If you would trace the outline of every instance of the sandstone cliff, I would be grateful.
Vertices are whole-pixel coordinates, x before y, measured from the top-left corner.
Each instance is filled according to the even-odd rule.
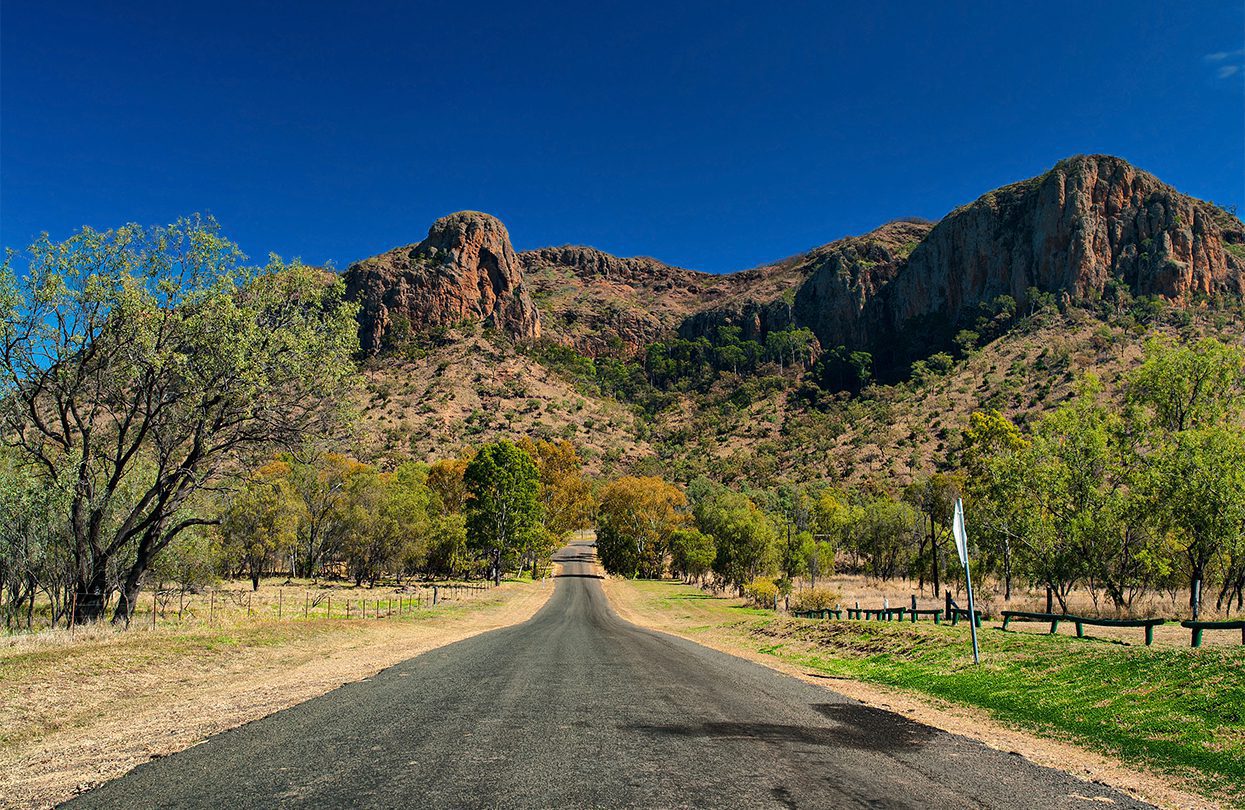
[[[1179,304],[1245,292],[1245,225],[1222,209],[1180,193],[1120,159],[1106,156],[1079,156],[1062,161],[1044,175],[998,189],[954,211],[936,225],[918,221],[895,221],[862,236],[842,239],[779,262],[738,273],[715,275],[674,267],[646,257],[620,258],[589,247],[565,246],[514,253],[504,226],[491,216],[467,211],[437,220],[425,241],[360,262],[347,270],[348,293],[361,302],[360,337],[364,352],[375,353],[395,336],[432,327],[483,321],[522,341],[543,336],[589,355],[636,356],[652,343],[672,335],[716,337],[720,325],[740,326],[746,339],[764,340],[769,331],[795,326],[811,328],[822,347],[870,350],[879,366],[901,374],[910,361],[946,347],[956,330],[971,323],[979,306],[1005,294],[1023,306],[1032,288],[1075,301],[1093,301],[1112,285],[1125,285],[1136,295],[1157,295]]]
[[[1182,194],[1119,158],[1096,155],[1066,159],[1042,176],[996,190],[955,211],[935,226],[881,292],[880,313],[865,313],[865,322],[842,343],[895,343],[909,357],[945,338],[972,308],[1001,294],[1025,302],[1029,288],[1066,295],[1074,302],[1098,298],[1114,279],[1127,285],[1134,295],[1156,295],[1180,304],[1219,294],[1241,296],[1245,267],[1226,245],[1245,241],[1245,230],[1240,221],[1213,205]]]
[[[724,305],[713,306],[692,315],[680,325],[679,332],[683,337],[714,336],[720,325],[740,326],[744,339],[763,341],[768,332],[795,326],[811,327],[824,347],[867,342],[865,329],[879,303],[877,293],[892,279],[907,255],[930,230],[931,224],[917,221],[898,221],[883,226],[863,236],[840,239],[774,265],[737,275],[757,274],[785,280],[784,284],[761,293],[756,284]]]
[[[476,212],[459,212],[439,219],[431,226],[426,240],[358,262],[346,270],[347,295],[361,304],[359,337],[364,354],[375,354],[397,337],[434,327],[444,327],[480,321],[522,341],[541,336],[540,316],[525,287],[521,267],[504,226],[495,217]]]

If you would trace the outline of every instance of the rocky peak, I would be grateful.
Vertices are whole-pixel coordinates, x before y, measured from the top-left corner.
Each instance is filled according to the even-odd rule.
[[[500,330],[515,339],[528,340],[540,337],[540,316],[525,287],[522,269],[503,223],[484,213],[465,211],[449,215],[434,222],[425,239],[417,244],[398,248],[354,264],[346,270],[347,295],[360,302],[360,345],[365,354],[375,354],[398,336],[430,328],[480,322]]]
[[[871,340],[870,327],[880,316],[880,292],[896,278],[909,256],[930,232],[933,224],[918,220],[898,220],[884,225],[864,235],[839,240],[809,253],[810,274],[796,293],[792,309],[794,319],[815,332],[824,347],[863,345]]]
[[[1240,221],[1215,206],[1183,194],[1115,156],[1091,155],[1065,159],[1041,176],[998,189],[952,212],[932,229],[884,291],[886,322],[874,324],[874,340],[900,338],[898,345],[925,346],[944,337],[972,307],[1005,294],[1023,303],[1030,289],[1066,294],[1073,300],[1088,301],[1100,296],[1112,281],[1124,282],[1135,295],[1155,295],[1184,304],[1200,296],[1242,293],[1242,264],[1226,247],[1245,238]]]

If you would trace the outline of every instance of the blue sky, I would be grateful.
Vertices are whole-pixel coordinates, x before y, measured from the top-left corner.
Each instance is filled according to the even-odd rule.
[[[717,272],[751,267],[909,214],[935,218],[999,185],[1040,173],[1064,156],[1084,152],[1117,153],[1194,196],[1245,206],[1245,4],[1234,0],[1066,2],[647,3],[643,2],[544,3],[252,2],[6,2],[0,15],[0,244],[21,248],[44,229],[60,239],[83,224],[163,223],[190,212],[210,212],[252,258],[272,252],[344,268],[351,261],[421,239],[436,216],[466,208],[488,211],[505,221],[518,249],[573,242]]]

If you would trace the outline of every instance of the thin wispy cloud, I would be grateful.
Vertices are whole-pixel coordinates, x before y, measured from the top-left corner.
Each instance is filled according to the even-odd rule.
[[[1205,62],[1213,67],[1217,78],[1226,79],[1239,75],[1245,78],[1245,49],[1230,51],[1223,51],[1206,54],[1203,58]]]

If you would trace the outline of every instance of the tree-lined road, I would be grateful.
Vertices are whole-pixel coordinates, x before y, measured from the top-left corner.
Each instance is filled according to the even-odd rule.
[[[1149,807],[1114,791],[853,701],[746,661],[627,623],[614,614],[594,573],[592,546],[579,544],[559,552],[564,571],[548,604],[530,621],[428,652],[368,679],[215,737],[191,749],[150,763],[69,803],[73,808],[156,807],[823,807],[1036,808]]]

